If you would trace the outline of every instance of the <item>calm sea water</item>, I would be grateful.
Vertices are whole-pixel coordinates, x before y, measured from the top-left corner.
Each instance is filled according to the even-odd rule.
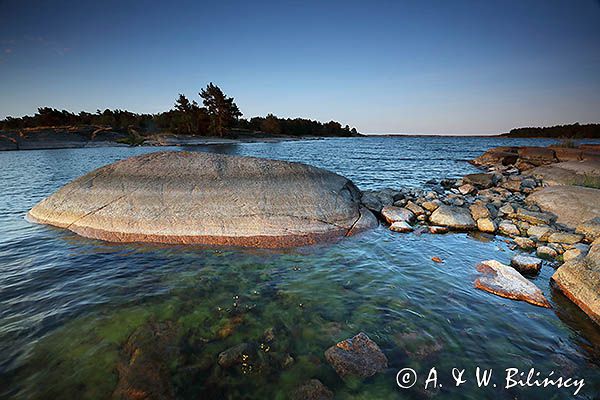
[[[140,244],[112,244],[83,238],[66,231],[29,223],[23,217],[32,206],[74,178],[119,159],[166,148],[99,148],[0,153],[0,398],[110,398],[118,381],[117,365],[123,358],[122,347],[134,330],[152,323],[168,321],[176,327],[175,350],[167,361],[176,394],[181,398],[287,399],[293,387],[311,378],[319,378],[341,399],[426,398],[572,398],[573,389],[537,388],[503,390],[504,369],[512,367],[527,371],[534,366],[542,379],[552,371],[558,376],[585,378],[579,398],[594,399],[600,394],[600,330],[583,313],[548,285],[553,268],[545,264],[539,276],[533,280],[551,301],[554,309],[541,309],[525,303],[503,299],[472,288],[478,261],[493,258],[507,263],[513,254],[502,238],[463,234],[434,235],[396,234],[382,227],[331,245],[277,251]],[[417,186],[432,178],[457,177],[476,170],[465,161],[496,145],[548,145],[550,140],[467,138],[403,138],[335,139],[186,148],[192,151],[211,151],[297,161],[323,167],[349,177],[362,189]],[[363,331],[378,343],[390,361],[388,370],[362,382],[342,382],[324,360],[323,352],[338,341]],[[244,367],[225,369],[215,366],[218,353],[243,342],[256,344],[259,354]],[[396,373],[407,366],[419,373],[418,385],[408,390],[397,388]],[[493,369],[497,387],[478,388],[474,380],[475,367]],[[425,377],[433,366],[438,371],[441,388],[424,390]],[[454,388],[451,371],[453,367],[465,369],[466,384]],[[263,332],[271,328],[276,338],[265,347]],[[443,265],[430,261],[433,255],[443,258]],[[288,360],[284,368],[277,362],[282,359]]]

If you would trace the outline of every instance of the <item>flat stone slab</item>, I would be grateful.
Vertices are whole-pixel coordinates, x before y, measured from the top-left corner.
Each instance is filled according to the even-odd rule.
[[[557,222],[565,225],[574,230],[580,224],[596,217],[600,216],[600,189],[576,186],[549,186],[535,192],[528,196],[526,201],[537,205],[544,211],[552,213],[558,217]]]
[[[534,305],[547,308],[551,308],[551,306],[539,288],[521,275],[518,271],[511,267],[503,264],[495,260],[486,260],[477,265],[477,270],[484,274],[475,280],[475,288],[486,291],[499,296],[515,300],[524,301]]]
[[[284,247],[308,245],[343,237],[377,225],[376,217],[360,204],[361,193],[351,181],[331,172],[303,164],[256,158],[197,152],[156,152],[123,160],[98,169],[69,183],[31,209],[27,216],[30,220],[67,229],[86,237],[115,242],[156,242],[160,243],[226,245],[262,247]]]

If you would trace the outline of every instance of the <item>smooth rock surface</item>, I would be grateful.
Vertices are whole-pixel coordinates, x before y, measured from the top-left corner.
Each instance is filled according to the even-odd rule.
[[[572,301],[577,305],[594,321],[600,325],[600,241],[596,240],[591,247],[588,254],[585,258],[572,260],[565,263],[553,274],[552,280],[559,289]]]
[[[452,229],[463,230],[474,229],[476,225],[469,210],[454,206],[441,205],[430,215],[430,220],[433,225],[445,226]]]
[[[325,357],[328,362],[342,378],[354,376],[355,377],[366,378],[384,370],[388,364],[387,358],[376,343],[371,340],[365,333],[361,332],[352,338],[338,343],[325,351]]]
[[[27,215],[31,220],[68,229],[83,236],[115,242],[154,242],[184,244],[194,243],[264,247],[283,247],[308,245],[349,235],[376,225],[376,219],[372,213],[360,205],[360,192],[348,179],[330,172],[304,164],[254,158],[196,152],[156,152],[123,160],[98,169],[69,183],[34,207]]]
[[[574,230],[580,224],[596,217],[600,216],[600,189],[575,186],[549,186],[535,192],[528,196],[526,201],[537,205],[544,211],[554,214],[558,217],[557,222],[565,225]]]
[[[402,207],[390,206],[384,206],[381,211],[381,216],[385,219],[387,223],[392,224],[395,222],[405,222],[409,223],[413,222],[415,218],[415,214],[411,211],[407,209]]]
[[[542,307],[550,308],[551,306],[539,288],[524,277],[512,267],[503,264],[495,260],[489,260],[481,262],[476,269],[484,275],[480,277],[475,281],[475,287],[502,297],[517,300],[525,301],[534,305]]]

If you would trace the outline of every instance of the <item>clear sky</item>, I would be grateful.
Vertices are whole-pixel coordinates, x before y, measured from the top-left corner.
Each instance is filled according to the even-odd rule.
[[[246,118],[272,112],[281,117],[306,117],[325,121],[334,119],[368,133],[483,134],[503,132],[518,126],[541,126],[575,122],[600,122],[600,2],[594,0],[436,1],[210,1],[55,1],[0,0],[0,117],[33,114],[39,105],[74,111],[119,108],[139,112],[156,112],[170,109],[178,92],[197,99],[198,90],[212,80],[235,99]]]

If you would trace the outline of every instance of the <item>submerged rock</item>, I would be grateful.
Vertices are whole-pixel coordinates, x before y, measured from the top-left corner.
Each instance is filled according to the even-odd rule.
[[[312,244],[345,236],[374,226],[377,220],[368,210],[360,205],[361,193],[348,179],[325,170],[302,164],[255,158],[196,152],[157,152],[126,159],[98,169],[71,182],[35,206],[28,215],[31,220],[68,229],[83,236],[115,242],[153,242],[187,244],[194,243],[264,247],[286,247]]]
[[[489,260],[481,262],[476,269],[484,275],[480,277],[475,281],[475,287],[482,290],[507,298],[516,300],[525,301],[531,304],[542,307],[551,308],[550,304],[544,296],[540,289],[524,277],[512,267],[503,264],[495,260]]]
[[[325,357],[328,362],[342,378],[351,377],[357,377],[364,378],[369,377],[387,368],[388,362],[387,358],[376,343],[371,340],[365,333],[361,332],[352,338],[338,343],[325,351]]]
[[[242,343],[222,352],[218,355],[218,363],[221,367],[226,368],[231,367],[235,365],[249,362],[251,356],[255,355],[255,350],[253,346],[248,343]]]
[[[322,382],[316,379],[311,379],[297,388],[292,395],[292,400],[328,400],[333,399],[334,395]]]
[[[600,325],[600,240],[596,240],[585,258],[571,260],[563,264],[552,276],[552,280],[559,289],[572,301],[578,306],[594,321]]]
[[[143,399],[159,399],[166,400],[175,398],[174,388],[172,384],[170,371],[167,363],[173,357],[175,334],[175,327],[169,323],[150,323],[139,328],[130,336],[124,348],[125,358],[117,367],[119,377],[117,386],[113,394],[112,399],[134,400]]]
[[[469,210],[454,206],[441,205],[431,214],[430,219],[431,223],[437,225],[459,230],[467,230],[475,228],[475,223]]]

